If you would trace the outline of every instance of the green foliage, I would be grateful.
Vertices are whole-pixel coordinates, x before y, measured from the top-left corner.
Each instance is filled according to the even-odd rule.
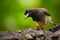
[[[35,29],[35,25],[36,27],[35,22],[33,22],[32,18],[27,18],[25,21],[24,17],[24,13],[27,8],[38,8],[42,7],[46,8],[50,11],[52,19],[53,22],[56,23],[60,23],[60,0],[0,0],[0,31],[4,31],[9,30],[7,31],[12,31],[21,30],[19,29],[23,30],[21,29],[31,28]],[[48,25],[49,27],[44,28],[47,29],[51,28],[52,25],[48,24],[50,25]]]

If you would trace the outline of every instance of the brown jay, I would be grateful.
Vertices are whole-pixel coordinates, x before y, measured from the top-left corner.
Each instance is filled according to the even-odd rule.
[[[37,26],[36,29],[39,30],[43,30],[44,29],[44,25],[46,25],[50,23],[52,24],[51,15],[49,11],[47,9],[43,8],[31,8],[26,10],[24,15],[26,16],[24,16],[26,20],[27,17],[31,17],[33,20],[34,21],[35,21]]]

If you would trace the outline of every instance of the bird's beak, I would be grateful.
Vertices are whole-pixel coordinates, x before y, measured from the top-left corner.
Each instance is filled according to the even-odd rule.
[[[29,13],[28,13],[24,16],[25,20],[29,15]]]

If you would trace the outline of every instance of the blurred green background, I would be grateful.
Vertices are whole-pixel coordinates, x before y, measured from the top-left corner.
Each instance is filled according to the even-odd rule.
[[[43,7],[48,9],[49,10],[51,14],[52,20],[54,23],[60,23],[60,0],[0,0],[0,31],[13,31],[25,29],[30,28],[35,29],[35,25],[36,27],[35,22],[33,22],[32,18],[27,18],[25,21],[24,17],[24,13],[26,9],[31,8],[39,8]],[[46,29],[46,30],[50,28],[52,28],[52,26],[50,25],[44,29]]]

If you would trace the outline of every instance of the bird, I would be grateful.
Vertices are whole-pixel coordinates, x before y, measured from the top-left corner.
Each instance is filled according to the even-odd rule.
[[[36,30],[44,30],[44,26],[50,24],[48,23],[53,24],[51,17],[51,15],[49,11],[45,8],[30,8],[26,9],[26,10],[24,14],[24,17],[25,19],[29,17],[31,17],[33,21],[37,22],[36,23]]]

